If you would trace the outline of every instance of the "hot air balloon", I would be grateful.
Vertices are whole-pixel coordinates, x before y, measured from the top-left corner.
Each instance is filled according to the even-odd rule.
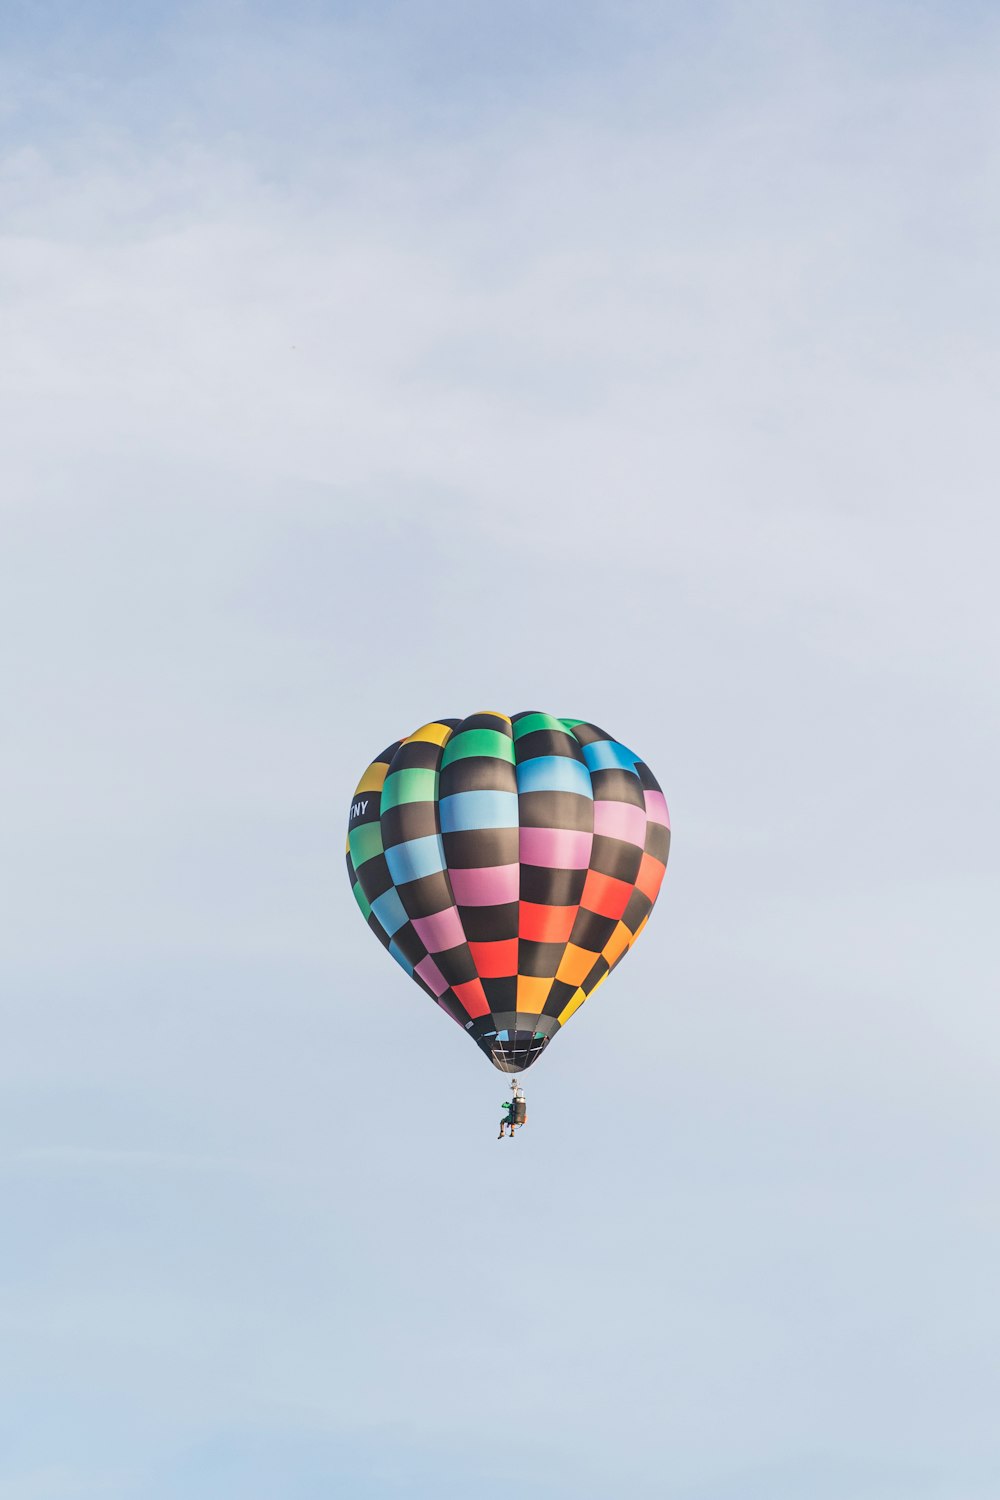
[[[417,984],[463,1027],[498,1070],[513,1074],[528,1068],[630,948],[646,924],[664,875],[670,839],[667,803],[651,771],[633,752],[592,723],[535,712],[480,712],[463,719],[435,719],[386,749],[365,771],[351,800],[346,865],[356,901],[372,931]]]

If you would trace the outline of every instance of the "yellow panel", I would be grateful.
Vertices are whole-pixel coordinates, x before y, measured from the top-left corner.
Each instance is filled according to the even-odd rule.
[[[581,989],[578,989],[560,1014],[558,1018],[560,1025],[565,1025],[568,1020],[584,1002],[587,997]]]
[[[511,720],[509,716],[498,711],[490,710],[477,710],[476,713],[487,714],[501,719],[508,724],[511,724]]]
[[[618,925],[603,950],[603,956],[609,965],[613,965],[621,955],[628,948],[632,935],[629,929],[623,922],[619,921]]]
[[[556,976],[560,981],[577,986],[581,985],[597,959],[598,955],[569,942],[564,951]]]
[[[402,743],[421,742],[431,743],[443,746],[451,736],[453,731],[449,726],[437,722],[433,722],[423,726],[405,739]]]
[[[350,853],[349,831],[348,834],[345,845],[345,855]]]
[[[385,762],[375,762],[368,767],[355,790],[354,796],[367,792],[381,791],[389,768]]]
[[[640,935],[643,931],[649,919],[649,914],[648,912],[638,927],[632,941],[634,942]]]
[[[552,978],[519,975],[517,980],[516,1003],[516,1011],[537,1014],[541,1014],[552,984]]]

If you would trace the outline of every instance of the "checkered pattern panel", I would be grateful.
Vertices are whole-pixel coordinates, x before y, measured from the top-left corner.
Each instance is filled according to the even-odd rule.
[[[487,710],[463,720],[435,720],[392,746],[367,769],[352,799],[348,840],[348,870],[357,903],[381,942],[427,993],[460,1023],[500,1070],[515,1073],[531,1065],[553,1036],[627,952],[644,926],[662,881],[669,849],[669,820],[663,794],[646,764],[594,724],[530,711],[512,716]]]

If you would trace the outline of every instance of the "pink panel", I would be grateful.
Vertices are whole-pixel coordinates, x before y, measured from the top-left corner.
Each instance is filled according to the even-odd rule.
[[[626,841],[642,848],[645,841],[647,817],[643,809],[628,803],[597,800],[594,805],[594,834]]]
[[[423,918],[413,919],[412,924],[421,941],[430,953],[442,952],[464,943],[465,936],[457,909],[452,907]]]
[[[519,900],[519,881],[520,869],[518,863],[502,866],[467,869],[449,869],[448,874],[456,903],[465,906],[484,906],[505,904]]]
[[[668,809],[663,793],[658,791],[646,790],[644,793],[647,815],[650,821],[661,824],[669,829],[670,825]]]
[[[592,836],[589,832],[565,829],[546,829],[521,827],[519,839],[519,854],[522,863],[548,868],[583,869],[588,867],[592,848]]]
[[[415,966],[415,971],[431,989],[436,997],[440,997],[448,988],[447,982],[441,974],[433,958],[428,955]]]

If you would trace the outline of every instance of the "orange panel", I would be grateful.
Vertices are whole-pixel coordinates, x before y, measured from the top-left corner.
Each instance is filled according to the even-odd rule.
[[[534,1014],[540,1014],[546,1002],[553,980],[549,978],[519,975],[517,980],[516,1011]]]
[[[665,871],[665,865],[649,854],[644,854],[636,881],[636,888],[642,892],[652,903],[656,899]]]
[[[618,925],[605,947],[603,951],[603,956],[609,965],[613,965],[628,947],[632,937],[631,930],[620,920]]]
[[[471,1019],[475,1018],[489,1013],[489,1006],[480,980],[478,978],[452,987],[454,993]]]
[[[576,906],[550,906],[520,901],[519,936],[527,940],[550,943],[568,943],[578,909]]]
[[[599,955],[569,942],[560,962],[556,977],[562,981],[575,986],[580,986],[591,970]]]
[[[587,876],[581,900],[581,907],[605,917],[620,919],[628,904],[634,888],[630,883],[590,870]]]
[[[506,940],[489,942],[472,942],[468,944],[478,975],[482,978],[502,978],[516,975],[518,970],[518,938]]]

